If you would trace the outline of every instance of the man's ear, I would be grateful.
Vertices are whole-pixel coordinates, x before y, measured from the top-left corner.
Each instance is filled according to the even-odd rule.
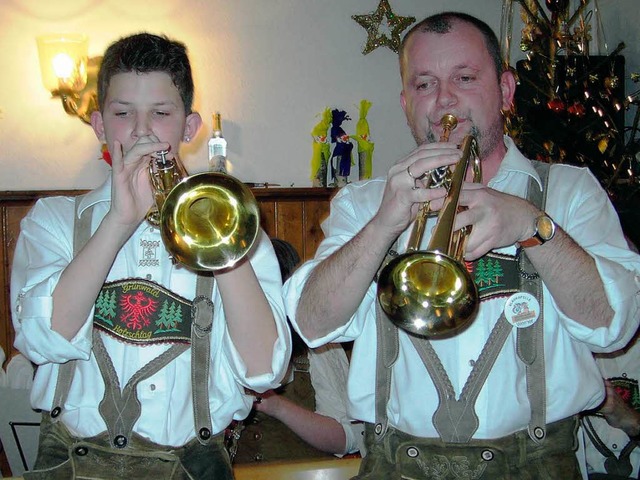
[[[501,74],[500,81],[500,87],[502,95],[502,110],[509,111],[512,109],[516,86],[516,82],[514,74],[511,70],[506,70]]]
[[[96,136],[101,143],[106,143],[104,132],[104,125],[101,113],[100,111],[94,111],[91,115],[91,125],[93,129]]]
[[[196,112],[193,112],[187,116],[185,125],[184,134],[184,139],[189,139],[189,141],[194,138],[197,133],[201,127],[203,122],[200,114]]]
[[[400,103],[402,108],[406,115],[406,100],[404,94],[404,90],[402,90],[400,96]]]

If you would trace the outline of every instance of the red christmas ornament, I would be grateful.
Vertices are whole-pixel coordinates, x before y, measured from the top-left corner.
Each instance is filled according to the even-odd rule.
[[[584,105],[578,102],[575,102],[575,103],[570,106],[569,106],[567,110],[569,114],[579,117],[581,117],[585,115],[586,111],[586,109]]]
[[[547,107],[554,112],[558,113],[563,111],[565,109],[565,105],[563,101],[557,97],[552,99],[547,103]]]

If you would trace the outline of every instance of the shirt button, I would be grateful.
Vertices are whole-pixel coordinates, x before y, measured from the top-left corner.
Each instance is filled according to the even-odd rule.
[[[152,279],[152,275],[151,274],[147,274],[146,277],[147,280],[151,280]]]
[[[474,367],[476,363],[475,360],[469,360],[469,365],[470,367]]]
[[[155,391],[156,389],[156,388],[155,384],[151,384],[149,388],[150,388],[151,391]]]

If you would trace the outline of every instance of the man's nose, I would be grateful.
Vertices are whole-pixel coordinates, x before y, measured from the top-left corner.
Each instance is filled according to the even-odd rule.
[[[449,84],[443,81],[439,86],[437,101],[439,106],[444,107],[448,107],[455,104],[457,102],[457,98],[453,90]]]

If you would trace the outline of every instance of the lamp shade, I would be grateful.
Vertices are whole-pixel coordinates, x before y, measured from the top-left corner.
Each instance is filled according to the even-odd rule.
[[[84,88],[87,82],[88,36],[80,34],[47,34],[37,37],[37,42],[42,78],[45,88],[53,93],[61,93],[78,92]]]

